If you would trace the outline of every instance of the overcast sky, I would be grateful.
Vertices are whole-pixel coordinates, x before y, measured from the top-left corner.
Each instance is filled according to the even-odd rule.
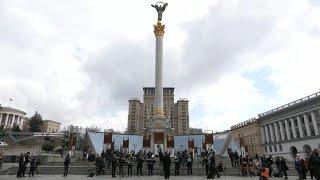
[[[153,27],[157,17],[156,11],[149,5],[156,1],[138,0],[106,0],[102,1],[88,0],[45,0],[29,1],[0,0],[0,104],[13,106],[26,111],[30,117],[36,110],[46,119],[61,121],[64,125],[98,126],[102,128],[112,128],[123,131],[126,127],[128,111],[128,99],[134,97],[142,98],[143,86],[154,86],[154,59],[155,47]],[[168,0],[169,5],[163,15],[163,22],[167,25],[164,37],[164,85],[175,87],[175,99],[184,98],[189,99],[190,122],[191,126],[218,131],[227,129],[232,125],[254,117],[258,114],[289,102],[319,91],[320,87],[320,2],[316,0],[263,0],[259,1],[245,0],[194,0],[190,1]]]

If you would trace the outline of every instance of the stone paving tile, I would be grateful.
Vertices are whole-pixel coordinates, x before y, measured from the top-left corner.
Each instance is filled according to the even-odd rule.
[[[69,175],[68,177],[64,177],[56,175],[38,175],[34,177],[30,177],[18,178],[21,180],[99,180],[112,179],[119,180],[117,179],[130,180],[161,180],[165,178],[161,176],[151,176],[153,177],[147,176],[138,176],[119,178],[120,177],[114,178],[109,177],[111,176],[96,176],[92,178],[84,176],[78,175]],[[170,180],[204,180],[207,178],[200,176],[180,176],[174,177],[176,176],[170,176]],[[256,177],[252,178],[248,177],[240,177],[231,176],[227,177],[222,177],[217,180],[243,180],[247,179],[252,180],[257,180],[260,178]],[[0,180],[5,180],[18,179],[14,176],[4,175],[0,175]],[[289,177],[289,180],[295,180],[298,178],[296,177]],[[283,178],[272,178],[269,180],[280,180]]]

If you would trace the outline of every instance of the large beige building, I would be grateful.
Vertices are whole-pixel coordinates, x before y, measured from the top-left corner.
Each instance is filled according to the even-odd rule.
[[[144,87],[143,90],[144,91],[143,102],[136,98],[129,100],[128,123],[127,129],[128,133],[138,134],[142,134],[144,129],[147,128],[147,122],[153,115],[154,111],[155,87]],[[163,90],[163,107],[166,118],[167,116],[171,121],[171,127],[174,127],[174,134],[179,135],[185,134],[189,134],[189,122],[188,99],[180,99],[175,104],[174,99],[174,88],[170,87],[164,87]]]
[[[253,118],[253,119],[248,120],[232,126],[230,132],[233,138],[237,141],[238,141],[241,147],[242,151],[251,156],[255,156],[253,155],[258,154],[260,155],[263,154],[263,149],[261,137],[261,123],[259,119],[257,119]]]
[[[44,132],[51,133],[55,133],[60,131],[60,129],[61,123],[56,121],[50,120],[44,120],[42,126],[42,131]]]

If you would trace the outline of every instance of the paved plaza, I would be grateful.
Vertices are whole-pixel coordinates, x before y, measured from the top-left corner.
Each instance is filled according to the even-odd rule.
[[[93,178],[80,175],[71,175],[67,177],[63,177],[58,175],[37,175],[39,176],[31,177],[19,178],[19,179],[30,180],[28,179],[37,180],[75,180],[94,179],[119,179],[138,180],[153,180],[164,179],[164,177],[160,176],[151,176],[153,177],[147,176],[142,176],[144,177],[138,176],[119,178],[112,178],[109,176],[97,176],[93,177]],[[174,177],[176,176],[171,176],[170,179],[175,180],[203,180],[207,178],[200,176],[180,176]],[[223,180],[241,180],[248,179],[257,180],[260,178],[256,177],[251,177],[253,178],[247,177],[243,177],[229,176],[227,177],[222,177],[218,179]],[[1,177],[0,175],[0,180],[18,179],[15,176],[9,175],[2,175]],[[289,180],[295,180],[298,178],[296,177],[289,177]],[[270,178],[271,180],[275,179],[274,180],[278,179],[279,180],[283,178]]]

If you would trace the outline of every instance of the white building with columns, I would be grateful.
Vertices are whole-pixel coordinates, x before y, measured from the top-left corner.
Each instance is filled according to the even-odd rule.
[[[262,143],[265,155],[282,156],[292,161],[297,153],[307,157],[310,154],[312,150],[316,148],[320,148],[320,92],[313,94],[282,106],[258,115],[261,122]]]
[[[20,129],[24,129],[27,123],[26,113],[27,115],[27,113],[21,110],[10,107],[4,107],[0,105],[0,128],[1,130],[10,129],[15,125],[18,125]]]

